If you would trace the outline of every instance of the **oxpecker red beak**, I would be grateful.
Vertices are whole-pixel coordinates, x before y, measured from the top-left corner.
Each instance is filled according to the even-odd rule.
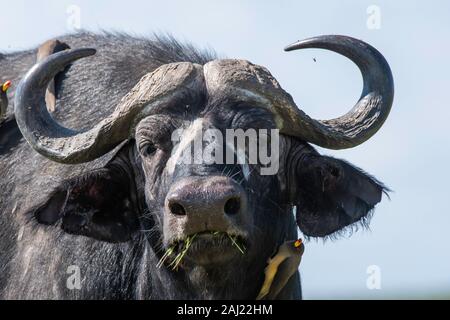
[[[296,248],[300,248],[300,247],[302,244],[302,239],[299,239],[294,242],[294,247]]]
[[[5,82],[2,86],[2,91],[5,92],[8,90],[11,85],[11,80],[10,82],[9,80]]]

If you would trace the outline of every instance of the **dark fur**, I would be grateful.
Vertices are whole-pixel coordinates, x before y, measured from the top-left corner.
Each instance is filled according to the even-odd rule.
[[[283,240],[296,238],[296,225],[292,214],[293,206],[298,206],[297,221],[305,235],[325,237],[367,220],[368,214],[379,200],[384,187],[374,179],[343,161],[321,156],[308,144],[290,137],[281,137],[281,166],[279,176],[261,176],[253,173],[246,182],[237,166],[182,166],[171,176],[163,172],[171,148],[167,143],[171,131],[186,121],[202,117],[218,128],[274,128],[273,116],[266,111],[258,108],[230,104],[225,97],[206,98],[189,103],[190,110],[168,110],[163,114],[143,119],[137,129],[136,139],[123,144],[107,155],[88,164],[70,166],[53,163],[34,152],[17,134],[17,127],[12,124],[0,127],[0,136],[11,136],[14,143],[7,141],[0,148],[0,166],[2,170],[0,208],[0,296],[4,298],[99,298],[144,299],[255,298],[262,283],[266,260]],[[232,263],[202,268],[188,261],[177,273],[164,268],[157,269],[156,264],[163,253],[162,214],[165,197],[172,183],[179,178],[193,176],[228,175],[243,186],[249,199],[249,210],[254,222],[249,228],[248,253]],[[58,76],[56,83],[58,97],[55,118],[66,126],[74,128],[88,128],[109,114],[122,96],[126,94],[142,76],[167,62],[188,61],[203,64],[216,57],[212,52],[202,52],[189,45],[183,45],[169,37],[156,37],[152,40],[140,39],[120,34],[80,34],[57,38],[74,48],[93,47],[99,52],[92,58],[83,59]],[[0,81],[11,78],[16,84],[35,60],[35,50],[1,56],[0,61]],[[81,290],[70,290],[66,288],[67,266],[79,265],[83,279]],[[294,299],[301,297],[299,278],[297,273],[278,297]],[[148,139],[156,146],[147,154],[141,147]],[[220,242],[218,254],[226,242]]]

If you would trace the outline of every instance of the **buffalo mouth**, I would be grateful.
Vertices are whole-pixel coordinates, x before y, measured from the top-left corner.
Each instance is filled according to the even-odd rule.
[[[245,255],[248,247],[248,242],[244,236],[221,231],[202,231],[204,232],[194,233],[173,241],[168,245],[164,254],[158,263],[158,267],[165,265],[173,270],[177,270],[181,267],[185,267],[186,265],[199,264],[203,265],[221,263],[234,258]]]

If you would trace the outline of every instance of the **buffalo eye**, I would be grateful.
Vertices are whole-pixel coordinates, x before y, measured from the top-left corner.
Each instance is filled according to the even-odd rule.
[[[145,157],[147,157],[153,155],[156,151],[157,149],[155,145],[151,143],[147,143],[141,147],[141,154]]]

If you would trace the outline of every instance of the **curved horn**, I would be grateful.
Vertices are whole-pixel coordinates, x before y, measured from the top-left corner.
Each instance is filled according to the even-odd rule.
[[[297,42],[286,47],[285,51],[309,48],[318,48],[330,50],[345,56],[354,62],[359,68],[362,74],[364,84],[362,94],[358,102],[346,115],[330,120],[314,120],[298,109],[294,112],[288,112],[288,121],[289,125],[285,128],[288,133],[325,148],[334,149],[341,149],[354,147],[364,142],[374,135],[381,128],[389,113],[393,102],[394,90],[393,77],[389,66],[383,56],[376,49],[364,42],[347,36],[328,35],[311,38]]]
[[[27,141],[37,152],[56,162],[73,164],[91,161],[105,154],[130,136],[135,121],[141,113],[149,113],[160,105],[164,105],[173,99],[181,99],[198,91],[199,82],[203,83],[203,71],[201,66],[190,63],[176,63],[164,65],[143,77],[138,83],[120,102],[112,114],[98,123],[95,127],[86,131],[77,131],[63,127],[52,118],[47,110],[45,102],[45,94],[48,84],[60,70],[69,64],[81,58],[93,55],[96,51],[92,49],[72,49],[53,54],[32,67],[20,83],[15,94],[15,115],[20,130]]]

